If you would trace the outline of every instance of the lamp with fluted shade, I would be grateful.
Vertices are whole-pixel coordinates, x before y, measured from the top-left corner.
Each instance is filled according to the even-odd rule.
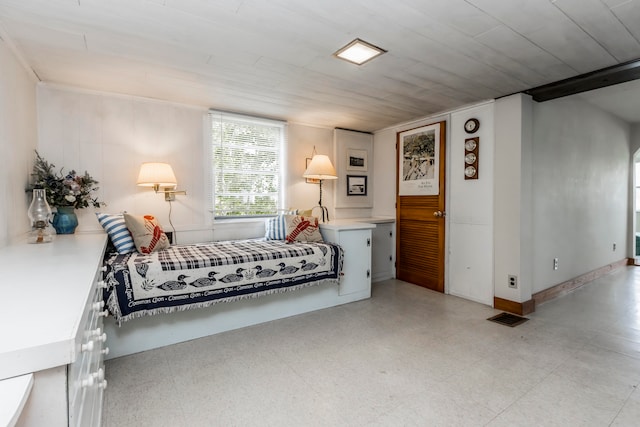
[[[325,222],[325,216],[327,221],[329,221],[328,209],[322,205],[322,181],[326,179],[337,179],[337,173],[328,156],[324,155],[315,154],[303,175],[304,178],[319,179],[319,205],[316,207],[320,207],[322,212],[322,221]]]
[[[141,165],[137,181],[137,186],[152,187],[156,193],[165,193],[165,201],[174,201],[176,193],[186,195],[186,191],[182,190],[175,190],[177,184],[177,180],[170,164],[166,163],[152,162],[148,162]]]

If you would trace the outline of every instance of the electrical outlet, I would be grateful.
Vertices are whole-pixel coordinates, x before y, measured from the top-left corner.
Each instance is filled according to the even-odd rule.
[[[517,289],[517,276],[513,275],[509,275],[508,278],[508,284],[509,288],[512,288]]]
[[[554,258],[553,266],[553,270],[558,270],[558,258]]]

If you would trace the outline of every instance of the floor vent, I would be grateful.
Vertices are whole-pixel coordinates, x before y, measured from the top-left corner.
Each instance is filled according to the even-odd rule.
[[[523,317],[519,316],[509,313],[504,312],[489,318],[487,320],[511,327],[514,327],[521,324],[525,322],[530,319]]]

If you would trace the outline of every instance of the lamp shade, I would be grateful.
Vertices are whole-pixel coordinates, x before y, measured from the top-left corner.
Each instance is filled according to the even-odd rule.
[[[304,178],[321,179],[319,180],[332,179],[337,179],[337,173],[328,156],[316,154],[313,157],[309,165],[303,175]]]
[[[154,187],[174,187],[178,184],[176,178],[171,166],[167,163],[162,163],[148,162],[141,165],[137,181],[137,186]]]

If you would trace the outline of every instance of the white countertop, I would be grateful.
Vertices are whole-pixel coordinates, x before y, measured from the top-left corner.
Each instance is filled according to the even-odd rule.
[[[319,225],[320,229],[335,230],[348,230],[367,229],[371,229],[376,228],[375,224],[371,223],[367,223],[350,220],[332,220],[332,221],[321,223]]]
[[[33,374],[27,374],[17,377],[0,380],[0,402],[3,402],[0,406],[0,426],[5,426],[12,427],[16,424],[24,406],[30,394],[33,384]]]
[[[41,244],[15,243],[0,249],[0,380],[71,363],[75,360],[77,351],[75,340],[97,269],[102,263],[102,256],[107,240],[105,232],[55,236],[54,242]]]
[[[374,224],[395,222],[395,218],[387,217],[370,217],[366,218],[355,218],[331,220],[331,221],[323,223],[319,223],[321,228],[333,229],[357,229],[376,228]]]

